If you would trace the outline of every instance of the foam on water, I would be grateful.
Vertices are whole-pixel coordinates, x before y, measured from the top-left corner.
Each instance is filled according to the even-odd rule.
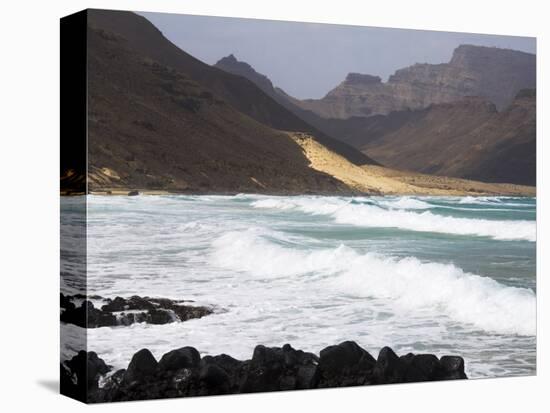
[[[324,280],[331,288],[338,289],[347,294],[384,299],[396,312],[427,308],[433,310],[434,318],[443,313],[456,321],[473,325],[486,331],[507,334],[534,335],[536,330],[536,299],[533,290],[505,286],[489,278],[467,273],[451,264],[423,262],[413,257],[398,259],[374,253],[361,254],[343,244],[336,248],[305,251],[294,248],[285,248],[261,236],[261,230],[255,229],[248,231],[230,232],[215,240],[213,258],[215,264],[234,270],[245,271],[264,277],[298,276],[312,274],[331,277]]]
[[[408,211],[410,201],[406,201],[404,209],[394,209],[399,207],[399,201],[395,203],[389,208],[383,208],[387,201],[380,202],[376,205],[368,204],[354,204],[347,200],[343,200],[338,198],[324,199],[317,197],[309,197],[287,198],[270,198],[253,201],[252,206],[256,208],[274,208],[282,210],[296,210],[315,215],[326,215],[332,217],[336,223],[368,227],[385,228],[397,228],[411,231],[430,232],[459,235],[470,235],[490,237],[496,240],[520,240],[536,242],[536,222],[523,220],[506,221],[457,217],[438,215],[430,211],[418,212]]]
[[[530,242],[502,242],[495,239],[504,232],[497,228],[483,229],[488,235],[471,234],[454,237],[455,226],[475,221],[480,228],[497,216],[504,227],[532,217],[533,199],[486,198],[486,204],[459,204],[461,198],[439,197],[283,197],[243,194],[236,196],[172,196],[112,197],[89,196],[88,201],[87,263],[86,272],[88,293],[105,297],[143,295],[192,300],[198,305],[215,305],[215,314],[199,319],[163,325],[138,323],[127,327],[106,327],[88,330],[88,347],[117,369],[126,367],[135,352],[146,347],[158,358],[172,349],[188,345],[198,348],[203,355],[225,353],[241,359],[250,358],[256,344],[279,346],[289,342],[296,348],[314,352],[344,340],[353,340],[376,356],[381,347],[388,344],[399,354],[414,353],[457,354],[464,357],[469,378],[533,374],[536,364],[536,343],[534,333],[534,244]],[[442,218],[454,218],[446,221],[445,236],[417,229],[389,228],[383,231],[365,229],[365,221],[374,213],[385,227],[402,214],[419,217],[416,226]],[[73,255],[73,243],[78,241],[79,231],[73,232],[74,217],[62,214],[71,236],[61,245],[66,262],[62,270],[75,276],[65,279],[64,287],[71,287],[80,277]],[[82,348],[80,328],[69,324],[61,326],[68,332],[62,350],[65,358]],[[338,222],[356,219],[364,223],[342,225]]]

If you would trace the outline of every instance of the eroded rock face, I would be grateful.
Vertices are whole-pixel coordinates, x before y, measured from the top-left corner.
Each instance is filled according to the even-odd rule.
[[[164,324],[184,321],[205,316],[214,313],[211,308],[181,304],[184,302],[163,298],[154,298],[135,296],[128,298],[117,297],[111,300],[96,296],[92,299],[106,302],[100,309],[95,307],[92,301],[84,299],[78,307],[74,303],[76,296],[66,296],[61,294],[60,303],[61,307],[61,322],[70,323],[85,328],[124,326],[144,322],[151,324]]]
[[[350,73],[342,83],[328,93],[324,98],[317,100],[307,100],[294,102],[304,109],[310,110],[323,117],[345,119],[354,116],[368,116],[378,114],[387,114],[393,111],[425,108],[432,104],[452,102],[467,96],[479,96],[493,102],[499,110],[508,106],[521,89],[536,87],[536,55],[513,50],[467,45],[462,45],[456,48],[450,61],[443,64],[417,64],[398,70],[384,83],[374,76]]]
[[[194,347],[185,347],[165,353],[158,362],[148,349],[142,349],[135,354],[126,369],[119,370],[103,380],[103,386],[98,386],[99,377],[106,374],[110,369],[95,353],[81,352],[71,360],[62,364],[62,388],[65,394],[76,394],[80,391],[85,393],[87,402],[105,402],[131,400],[289,390],[440,380],[466,379],[463,358],[456,356],[444,356],[440,359],[432,354],[409,354],[400,357],[388,347],[383,348],[376,359],[353,341],[347,341],[321,350],[320,356],[292,348],[289,344],[279,347],[256,346],[250,360],[241,361],[224,354],[202,357]],[[83,368],[87,361],[89,367]]]

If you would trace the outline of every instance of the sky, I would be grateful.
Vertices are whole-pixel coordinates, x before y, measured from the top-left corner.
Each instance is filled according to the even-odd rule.
[[[233,53],[238,60],[247,62],[257,71],[269,77],[273,84],[293,96],[299,98],[321,98],[330,90],[342,82],[348,73],[355,72],[380,76],[384,81],[398,69],[417,63],[448,63],[454,49],[461,44],[469,44],[500,47],[536,53],[536,39],[531,37],[523,37],[400,29],[262,20],[159,13],[139,13],[153,23],[169,40],[188,53],[208,64],[213,64],[223,57]]]

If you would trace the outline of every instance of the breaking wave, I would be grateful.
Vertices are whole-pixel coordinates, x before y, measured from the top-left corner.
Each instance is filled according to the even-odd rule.
[[[456,322],[468,324],[485,331],[501,334],[534,335],[536,331],[536,295],[531,289],[506,286],[490,278],[468,273],[453,265],[421,261],[415,257],[399,258],[367,252],[361,253],[344,245],[330,249],[319,249],[299,250],[298,246],[286,247],[274,239],[274,235],[257,228],[246,231],[230,232],[213,241],[212,264],[236,271],[246,272],[255,277],[293,277],[293,282],[320,282],[328,288],[339,290],[346,294],[382,301],[396,311],[413,311],[432,312],[434,321],[443,314]]]
[[[420,209],[425,207],[426,202],[406,198],[402,201],[362,203],[336,198],[318,198],[314,197],[306,198],[281,198],[260,199],[252,202],[252,206],[256,208],[267,208],[285,210],[295,210],[315,215],[326,215],[332,217],[336,223],[377,228],[398,228],[403,230],[461,235],[468,235],[488,237],[498,240],[520,240],[536,242],[536,222],[526,220],[493,220],[457,217],[438,215],[428,211],[413,211],[409,209]]]

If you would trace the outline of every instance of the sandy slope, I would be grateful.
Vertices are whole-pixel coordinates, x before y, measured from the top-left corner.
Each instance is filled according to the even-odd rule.
[[[362,192],[392,195],[402,194],[431,195],[502,195],[535,196],[536,191],[535,187],[507,184],[494,184],[454,178],[426,175],[407,171],[403,171],[372,165],[357,166],[351,163],[341,156],[329,150],[317,142],[310,136],[303,133],[289,132],[290,137],[301,146],[310,162],[310,168],[327,173],[351,187]]]

